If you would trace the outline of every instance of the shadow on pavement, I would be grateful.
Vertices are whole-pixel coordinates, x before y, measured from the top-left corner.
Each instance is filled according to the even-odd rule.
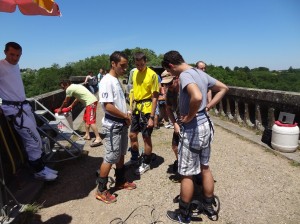
[[[91,191],[95,189],[96,185],[96,181],[95,168],[98,167],[102,163],[103,159],[102,157],[91,157],[83,154],[80,158],[67,161],[58,164],[55,168],[59,171],[59,175],[57,180],[53,182],[46,183],[44,188],[37,202],[38,203],[43,205],[43,207],[48,207],[71,200],[84,198],[88,196]]]
[[[33,217],[32,221],[29,223],[34,224],[52,224],[56,223],[67,224],[71,223],[72,219],[72,216],[70,216],[67,214],[62,214],[52,217],[46,221],[42,223],[41,216],[37,214],[36,213]]]

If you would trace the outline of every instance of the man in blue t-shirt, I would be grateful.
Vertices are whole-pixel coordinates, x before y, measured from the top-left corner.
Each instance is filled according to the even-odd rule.
[[[194,68],[186,63],[180,53],[176,51],[169,51],[164,56],[162,63],[163,68],[180,79],[179,107],[181,126],[180,134],[181,138],[178,148],[178,172],[182,177],[179,204],[179,212],[168,211],[166,216],[175,222],[190,223],[191,213],[191,208],[190,204],[193,197],[194,189],[193,176],[199,174],[201,169],[201,173],[203,180],[203,207],[204,211],[210,219],[214,219],[217,214],[213,208],[214,198],[214,180],[209,167],[210,150],[210,144],[213,138],[213,125],[206,112],[220,101],[228,90],[227,86],[221,82],[213,78],[204,72]],[[207,104],[207,89],[210,88],[216,93],[213,99]]]

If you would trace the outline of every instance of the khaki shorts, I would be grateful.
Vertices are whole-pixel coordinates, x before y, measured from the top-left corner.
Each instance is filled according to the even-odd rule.
[[[102,128],[103,132],[105,135],[104,140],[105,152],[104,161],[107,163],[114,164],[119,162],[121,156],[126,154],[128,146],[128,128],[126,125],[122,126],[112,125],[114,126],[108,127],[103,126]]]

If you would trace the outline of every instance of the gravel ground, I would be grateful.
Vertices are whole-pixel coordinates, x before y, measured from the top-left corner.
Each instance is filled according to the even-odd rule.
[[[102,224],[119,223],[111,220],[118,218],[128,224],[137,223],[141,224],[160,223],[172,223],[165,215],[167,210],[177,208],[178,204],[173,204],[172,199],[179,194],[180,184],[171,181],[173,175],[169,172],[175,158],[170,145],[173,130],[162,127],[153,133],[153,139],[154,151],[157,155],[157,159],[152,163],[152,169],[140,177],[132,174],[133,168],[128,168],[127,173],[128,179],[133,180],[137,185],[137,189],[130,191],[122,190],[116,191],[118,202],[108,205],[95,199],[95,172],[102,161],[103,153],[103,146],[95,148],[86,147],[88,155],[75,160],[57,164],[56,168],[60,171],[59,179],[53,183],[48,183],[37,202],[43,203],[43,207],[35,217],[32,223],[63,224],[71,223],[82,224],[97,223]],[[245,140],[216,126],[216,131],[211,158],[211,168],[216,181],[215,188],[215,193],[221,199],[221,209],[218,221],[213,222],[203,215],[191,223],[254,223],[258,224],[273,223],[300,223],[300,167],[291,165],[289,161],[266,150],[262,147]],[[114,170],[110,171],[110,176],[114,178]],[[126,157],[126,162],[129,158],[129,153]]]

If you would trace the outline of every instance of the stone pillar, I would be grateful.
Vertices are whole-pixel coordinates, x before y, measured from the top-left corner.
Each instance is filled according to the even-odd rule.
[[[241,119],[238,105],[238,101],[236,99],[235,102],[235,120],[239,123],[243,123],[243,120]]]
[[[228,116],[229,120],[233,120],[234,118],[231,113],[230,103],[229,98],[226,98],[226,110],[227,118]]]
[[[248,126],[253,128],[254,126],[255,125],[251,122],[250,117],[249,111],[249,107],[248,103],[245,103],[244,116],[244,121]]]
[[[262,125],[262,120],[261,116],[260,107],[257,103],[255,106],[255,125],[256,129],[263,131],[264,129],[264,127]]]
[[[226,113],[225,115],[222,99],[219,103],[220,108],[220,112],[221,116],[226,117]]]
[[[275,109],[271,107],[271,108],[268,109],[268,128],[271,129],[272,129],[272,125],[273,126],[275,121],[275,117],[274,113]]]

